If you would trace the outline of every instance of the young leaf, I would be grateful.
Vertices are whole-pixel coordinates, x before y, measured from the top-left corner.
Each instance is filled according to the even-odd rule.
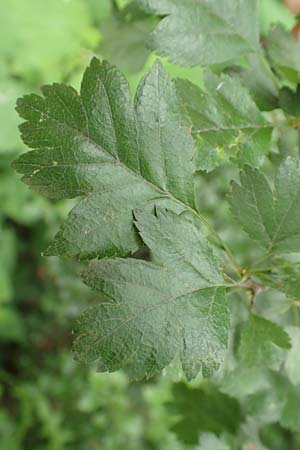
[[[192,139],[180,110],[173,85],[161,64],[157,62],[147,74],[137,90],[134,108],[131,103],[127,82],[121,73],[107,62],[100,63],[97,59],[93,59],[83,78],[80,96],[69,86],[56,84],[42,88],[44,98],[33,94],[18,100],[18,113],[27,121],[21,125],[22,137],[25,143],[35,150],[22,155],[13,165],[23,176],[23,180],[34,189],[53,198],[70,198],[80,196],[84,197],[72,211],[46,253],[89,258],[97,256],[125,255],[138,249],[140,244],[132,223],[132,209],[139,207],[153,208],[154,203],[179,211],[193,207],[194,197],[192,156],[194,151]]]
[[[240,407],[237,401],[218,391],[217,386],[210,384],[206,384],[202,385],[198,388],[192,388],[183,383],[178,383],[173,385],[173,400],[168,404],[170,411],[176,414],[179,418],[177,422],[171,428],[176,434],[179,440],[188,444],[197,444],[200,432],[210,432],[219,435],[225,431],[234,434],[236,433],[242,420]]]
[[[106,300],[86,311],[79,320],[76,331],[75,351],[78,359],[87,362],[96,360],[100,361],[101,370],[114,371],[125,366],[135,379],[152,376],[170,363],[179,352],[184,372],[188,379],[192,379],[201,371],[204,376],[209,376],[218,368],[227,346],[229,319],[228,308],[225,299],[225,284],[219,272],[217,262],[198,222],[192,222],[184,215],[179,216],[174,213],[158,209],[156,217],[148,212],[136,212],[136,224],[142,238],[153,254],[156,264],[134,259],[113,259],[92,263],[84,275],[85,283],[105,296]]]
[[[207,71],[205,79],[205,92],[187,80],[176,80],[176,91],[184,107],[192,125],[192,133],[196,143],[196,152],[195,161],[197,170],[212,170],[223,161],[230,159],[240,164],[248,164],[252,166],[258,166],[269,149],[272,127],[263,117],[250,96],[247,89],[243,87],[238,79],[223,75],[219,77]]]
[[[300,39],[299,37],[295,39],[290,31],[286,30],[280,25],[276,25],[271,29],[266,41],[266,50],[270,61],[273,66],[279,73],[284,78],[294,83],[298,83],[300,80]]]
[[[243,364],[248,367],[264,367],[277,368],[279,361],[280,355],[278,355],[275,346],[285,349],[289,349],[291,347],[289,335],[276,324],[263,318],[253,314],[251,314],[250,318],[244,325],[241,337],[239,352],[240,359]]]
[[[244,171],[240,173],[240,185],[234,182],[232,185],[232,192],[230,200],[232,211],[237,220],[250,237],[258,242],[267,249],[268,253],[284,253],[300,251],[300,170],[298,162],[288,157],[285,162],[279,168],[275,181],[275,187],[273,193],[264,175],[260,171],[246,167]]]
[[[258,47],[258,31],[257,4],[256,0],[226,0],[221,2],[216,0],[139,0],[140,4],[144,6],[147,11],[159,16],[165,16],[151,35],[149,43],[150,47],[160,55],[169,57],[171,61],[185,66],[202,65],[210,65],[222,63],[227,63],[248,53],[256,51]]]

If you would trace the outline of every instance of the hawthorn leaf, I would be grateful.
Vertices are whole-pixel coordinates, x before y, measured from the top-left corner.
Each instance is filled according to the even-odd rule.
[[[192,159],[194,148],[188,127],[180,109],[173,84],[161,64],[157,62],[144,77],[138,89],[134,105],[132,105],[127,81],[121,73],[107,62],[101,62],[94,58],[83,76],[80,95],[71,87],[58,84],[42,87],[43,98],[34,94],[26,96],[18,101],[17,110],[26,121],[20,127],[24,143],[35,150],[20,156],[13,166],[23,175],[23,181],[35,190],[55,199],[78,197],[84,197],[72,210],[47,251],[47,255],[77,256],[81,259],[125,254],[138,250],[140,243],[133,225],[132,210],[141,207],[152,209],[154,204],[163,206],[178,211],[194,208],[193,164]]]
[[[157,209],[156,215],[141,210],[135,213],[136,225],[143,240],[152,252],[155,263],[134,259],[111,259],[93,262],[85,272],[84,279],[86,284],[103,295],[105,300],[89,309],[80,317],[76,330],[77,337],[74,348],[77,359],[86,362],[101,361],[101,370],[115,371],[123,367],[127,368],[134,379],[152,376],[168,365],[178,353],[187,379],[192,379],[201,371],[204,376],[210,376],[219,366],[223,359],[227,345],[229,324],[229,313],[225,298],[225,284],[218,267],[218,263],[203,233],[200,222],[190,221],[185,214],[177,216],[174,212]]]
[[[299,117],[300,115],[300,84],[298,84],[295,92],[288,87],[284,87],[280,90],[279,95],[279,100],[280,106],[284,111],[293,116],[295,116]]]
[[[294,300],[300,298],[300,264],[290,265],[289,267],[288,262],[286,267],[280,267],[280,261],[278,261],[278,267],[274,266],[270,268],[269,272],[259,274],[258,276],[262,284],[266,285],[285,293],[287,297]],[[289,307],[291,306],[291,302],[289,302]],[[287,262],[284,260],[283,264]]]
[[[290,385],[286,387],[286,392],[284,392],[284,406],[281,413],[280,423],[283,427],[295,432],[298,433],[300,428],[300,410],[299,406],[300,402],[300,389],[299,385],[297,386]]]
[[[114,13],[110,20],[105,21],[101,27],[102,41],[100,47],[101,53],[110,61],[121,69],[129,73],[135,73],[142,69],[150,53],[146,45],[146,42],[150,33],[154,27],[155,19],[146,14],[139,8],[135,1],[127,5],[122,9]]]
[[[237,76],[241,79],[242,83],[249,91],[259,110],[264,111],[271,111],[279,107],[278,104],[278,88],[276,83],[270,75],[271,69],[265,62],[265,58],[262,58],[259,54],[251,53],[246,58],[247,66],[240,66],[236,65],[227,69],[227,72],[232,76]]]
[[[289,326],[286,330],[290,337],[291,341],[291,349],[287,353],[285,364],[285,369],[288,376],[290,380],[293,385],[300,385],[300,350],[299,352],[300,346],[300,328],[295,326]]]
[[[285,429],[278,423],[271,423],[261,427],[261,424],[259,424],[259,438],[263,446],[263,450],[267,449],[278,450],[290,450],[293,445],[293,435],[289,431]],[[280,5],[280,3],[277,4]]]
[[[265,43],[266,51],[271,64],[281,76],[291,82],[296,83],[300,82],[300,37],[295,38],[290,31],[285,29],[281,24],[273,26],[268,35]]]
[[[239,223],[252,239],[259,242],[270,253],[287,253],[300,251],[300,170],[298,162],[288,157],[280,167],[276,175],[273,192],[265,177],[260,171],[247,167],[240,173],[240,184],[233,182],[230,200],[232,212]]]
[[[229,445],[226,441],[226,437],[222,435],[221,437],[217,437],[214,433],[205,432],[200,434],[200,444],[201,445],[197,446],[196,450],[231,450],[230,446]]]
[[[278,347],[282,349],[288,349],[291,347],[289,335],[278,325],[262,317],[252,314],[244,326],[242,332],[239,350],[239,356],[241,363],[247,367],[269,367],[275,369],[277,369],[283,357],[278,351]]]
[[[212,384],[204,383],[198,388],[190,387],[183,383],[177,383],[173,385],[173,398],[168,404],[168,408],[170,412],[179,417],[171,429],[174,431],[178,439],[187,444],[198,444],[200,433],[205,432],[214,433],[219,436],[226,431],[233,434],[237,433],[242,419],[239,403],[225,394],[218,391],[217,386]]]
[[[241,399],[266,389],[270,386],[270,383],[267,369],[254,367],[242,367],[238,366],[236,369],[226,374],[222,380],[220,388],[221,392],[230,396],[237,399]]]
[[[190,120],[192,127],[192,134],[195,140],[196,146],[195,164],[197,170],[212,170],[222,162],[230,159],[242,165],[247,164],[255,167],[259,165],[269,149],[272,131],[272,127],[263,117],[246,89],[237,78],[232,78],[227,75],[217,76],[211,73],[207,72],[205,76],[205,91],[201,89],[187,80],[180,79],[176,81],[176,91]]]
[[[283,377],[281,373],[270,370],[268,370],[269,385],[265,390],[261,390],[246,397],[243,402],[246,415],[251,416],[255,419],[255,422],[260,424],[260,427],[266,424],[278,422],[280,419],[281,412],[285,402],[285,397],[288,381],[286,377]]]
[[[165,16],[150,36],[149,43],[150,48],[162,56],[168,56],[170,61],[184,66],[209,65],[227,63],[248,53],[257,51],[259,46],[259,36],[256,0],[226,0],[221,2],[216,0],[139,0],[140,4],[144,7],[146,11],[158,16]]]

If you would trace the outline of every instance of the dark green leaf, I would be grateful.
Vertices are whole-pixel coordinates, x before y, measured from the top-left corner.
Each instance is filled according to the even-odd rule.
[[[240,407],[237,401],[218,391],[217,386],[210,384],[201,385],[198,389],[189,387],[183,383],[176,383],[173,388],[173,399],[169,405],[170,411],[180,417],[172,428],[180,440],[189,444],[197,444],[199,440],[199,434],[202,432],[211,432],[220,435],[222,432],[227,431],[234,434],[238,431],[241,420],[241,414]]]
[[[297,88],[295,92],[289,88],[285,87],[280,90],[279,96],[280,106],[284,111],[293,116],[300,116],[300,85],[297,85]]]
[[[160,63],[156,63],[140,84],[133,107],[131,103],[127,82],[119,71],[106,62],[101,63],[94,58],[83,78],[80,97],[70,86],[56,84],[42,88],[43,96],[29,95],[18,101],[18,112],[27,121],[21,125],[22,139],[34,150],[23,155],[14,163],[15,168],[23,174],[23,180],[34,189],[53,198],[68,198],[80,196],[85,197],[71,212],[67,221],[57,235],[47,254],[55,254],[90,258],[96,256],[124,255],[137,250],[140,244],[134,229],[132,219],[132,209],[139,207],[152,208],[154,204],[166,206],[177,211],[193,207],[194,197],[192,156],[193,152],[193,143],[180,110],[173,85]]]
[[[75,353],[80,360],[87,362],[96,360],[100,361],[100,370],[113,371],[126,366],[134,379],[152,376],[170,363],[179,352],[184,372],[188,379],[193,379],[201,370],[203,375],[209,376],[217,369],[224,356],[227,345],[229,322],[228,308],[224,296],[224,282],[218,268],[218,264],[198,222],[192,222],[184,215],[178,216],[174,213],[157,210],[157,216],[144,212],[136,212],[137,226],[142,238],[153,254],[156,264],[134,259],[113,259],[93,263],[85,273],[84,280],[91,287],[104,295],[105,301],[87,310],[79,320],[76,332],[78,336],[75,342]]]

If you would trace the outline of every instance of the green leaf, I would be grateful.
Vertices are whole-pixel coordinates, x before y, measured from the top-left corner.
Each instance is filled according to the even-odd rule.
[[[262,2],[260,2],[259,6],[260,26],[261,32],[264,36],[268,32],[269,28],[276,23],[280,23],[288,29],[292,29],[295,23],[295,17],[291,11],[287,8],[285,3],[281,1],[275,0],[265,0]]]
[[[280,106],[284,111],[293,116],[300,116],[300,84],[298,84],[295,92],[289,88],[285,87],[280,90],[279,97]]]
[[[52,198],[84,197],[72,211],[47,252],[48,256],[53,254],[91,258],[97,256],[125,255],[138,249],[140,242],[133,227],[132,210],[141,207],[152,209],[154,204],[164,206],[177,211],[194,208],[193,165],[191,161],[194,149],[192,139],[180,109],[173,85],[161,64],[157,62],[140,83],[136,96],[134,108],[131,102],[127,81],[119,71],[106,62],[100,63],[97,59],[93,59],[83,78],[80,96],[69,86],[56,84],[42,88],[43,96],[29,95],[18,101],[18,112],[27,121],[20,126],[24,142],[34,150],[23,155],[14,163],[14,167],[23,174],[23,180],[34,189]]]
[[[102,25],[101,32],[103,39],[100,48],[101,53],[110,61],[121,69],[129,73],[135,73],[142,69],[150,53],[146,46],[146,42],[150,33],[154,29],[154,24],[150,17],[138,9],[135,2],[129,4]]]
[[[300,328],[295,326],[289,326],[286,330],[290,337],[292,348],[288,351],[285,362],[285,369],[290,380],[292,384],[296,385],[300,385],[300,354],[299,350],[300,346]]]
[[[230,202],[233,213],[240,224],[253,240],[257,241],[271,253],[287,253],[300,251],[300,170],[298,162],[288,157],[285,162],[281,165],[276,176],[274,189],[273,192],[265,177],[260,171],[246,167],[244,171],[240,173],[240,185],[233,181]]]
[[[170,363],[176,355],[180,354],[183,369],[188,379],[192,379],[201,371],[204,376],[209,376],[218,368],[223,358],[227,345],[229,322],[228,308],[225,299],[224,282],[219,272],[217,261],[204,235],[199,222],[192,221],[184,214],[179,216],[174,213],[158,209],[157,216],[146,212],[136,212],[136,225],[142,238],[153,254],[156,264],[134,259],[113,259],[92,263],[83,276],[86,284],[104,295],[104,301],[86,311],[79,320],[76,331],[75,352],[79,360],[87,362],[96,360],[100,361],[100,370],[114,371],[122,367],[127,367],[134,379],[152,376]]]
[[[270,68],[264,58],[264,57],[257,54],[249,54],[246,58],[247,66],[233,66],[226,71],[231,75],[239,76],[244,86],[248,89],[258,108],[262,111],[271,111],[279,107],[278,95],[279,95],[277,86]]]
[[[242,363],[243,364],[248,367],[264,367],[277,368],[281,358],[277,351],[277,347],[284,349],[288,349],[291,347],[289,335],[275,323],[253,314],[251,314],[250,318],[244,325],[242,332],[239,350],[239,356]]]
[[[190,120],[192,127],[192,134],[196,142],[196,152],[195,161],[197,170],[212,170],[223,161],[230,159],[240,164],[248,164],[252,166],[258,166],[269,149],[272,127],[263,117],[246,89],[241,84],[238,79],[223,75],[219,77],[207,71],[205,79],[205,92],[187,80],[176,80],[176,90]]]
[[[270,386],[270,383],[267,370],[255,367],[242,367],[238,366],[235,370],[226,374],[222,380],[220,389],[223,393],[235,398],[240,399],[264,390]]]
[[[285,267],[280,267],[280,261],[278,261],[278,267],[275,265],[268,270],[268,272],[259,274],[259,278],[262,284],[266,285],[285,293],[288,297],[292,299],[296,299],[300,298],[300,265],[290,265],[284,261],[288,265]]]
[[[162,56],[168,56],[171,61],[185,66],[221,64],[234,60],[246,54],[257,50],[259,33],[258,31],[257,4],[256,0],[226,0],[221,2],[216,0],[139,0],[146,10],[158,16],[165,16],[151,35],[149,42],[150,47]]]
[[[234,434],[238,431],[241,420],[241,411],[238,402],[224,394],[220,393],[215,385],[206,383],[197,388],[192,388],[183,383],[178,383],[173,385],[173,399],[169,404],[169,409],[179,418],[172,428],[179,440],[188,444],[197,444],[199,439],[200,432],[210,432],[219,435],[225,431]]]
[[[231,449],[224,436],[218,437],[215,434],[211,433],[201,433],[200,436],[200,444],[197,448],[197,450],[231,450]]]
[[[285,30],[283,26],[279,25],[275,25],[270,31],[265,43],[267,54],[272,65],[282,77],[293,83],[298,83],[300,80],[300,36],[296,40],[289,30]]]
[[[283,427],[295,432],[295,433],[299,433],[300,425],[300,410],[299,406],[300,402],[300,391],[299,386],[296,387],[291,385],[286,387],[286,392],[284,392],[284,405],[283,409],[281,413],[280,423]]]

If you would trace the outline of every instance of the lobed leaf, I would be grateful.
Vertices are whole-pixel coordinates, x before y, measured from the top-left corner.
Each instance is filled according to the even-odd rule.
[[[291,32],[287,30],[281,25],[274,25],[268,35],[265,43],[266,49],[271,65],[275,68],[282,78],[286,78],[289,82],[298,83],[300,80],[300,37],[294,38]]]
[[[225,284],[219,271],[217,261],[202,231],[199,223],[188,220],[185,216],[157,209],[157,217],[147,212],[136,212],[136,224],[142,238],[153,254],[156,264],[134,259],[113,259],[92,263],[83,276],[87,285],[104,295],[105,301],[91,308],[81,316],[77,325],[75,347],[77,358],[85,362],[100,361],[100,370],[113,371],[125,366],[134,378],[151,377],[170,363],[176,355],[180,354],[183,369],[188,379],[192,379],[201,371],[204,376],[209,376],[217,369],[223,359],[227,344],[229,324],[229,313],[225,298]]]
[[[278,368],[278,364],[280,361],[280,355],[277,354],[276,347],[284,349],[288,349],[291,347],[289,335],[278,325],[257,315],[251,314],[250,318],[244,325],[242,332],[239,350],[240,361],[247,367],[263,367]]]
[[[83,196],[82,200],[73,209],[46,254],[51,255],[77,256],[81,258],[91,258],[97,256],[125,255],[138,249],[140,242],[133,226],[132,209],[142,207],[152,209],[154,204],[164,206],[177,211],[194,207],[193,166],[192,162],[193,142],[180,109],[173,84],[158,61],[146,75],[138,88],[134,106],[131,102],[128,85],[123,75],[106,61],[101,63],[95,57],[83,77],[80,96],[72,87],[56,84],[42,88],[43,98],[34,94],[18,100],[17,111],[27,121],[20,126],[23,142],[35,150],[24,154],[14,163],[14,167],[23,175],[23,180],[34,189],[52,198],[69,198]]]
[[[164,17],[151,35],[148,45],[161,56],[168,56],[172,62],[185,66],[222,64],[235,60],[248,53],[257,51],[258,47],[259,37],[257,11],[257,0],[227,0],[220,2],[216,0],[139,0],[140,4],[148,11],[153,14]]]
[[[270,253],[287,253],[300,251],[300,170],[298,162],[288,157],[285,162],[281,165],[276,176],[273,191],[265,177],[260,171],[247,167],[240,175],[240,184],[233,182],[230,202],[233,213],[239,223],[252,239],[259,242]]]
[[[232,78],[226,75],[218,76],[211,73],[206,73],[205,80],[205,90],[202,90],[187,80],[176,80],[176,91],[192,125],[192,134],[195,140],[196,146],[195,164],[197,169],[210,171],[224,161],[231,159],[239,164],[248,164],[255,167],[259,166],[264,156],[269,150],[272,126],[265,120],[247,91],[236,78]]]
[[[210,384],[204,384],[197,388],[193,388],[188,386],[183,383],[178,383],[173,385],[173,400],[168,404],[170,412],[174,413],[178,419],[172,427],[172,429],[176,434],[179,440],[188,444],[198,444],[199,434],[203,432],[209,432],[219,435],[225,431],[234,434],[237,432],[242,420],[242,414],[238,402],[225,394],[218,391],[217,386]]]

